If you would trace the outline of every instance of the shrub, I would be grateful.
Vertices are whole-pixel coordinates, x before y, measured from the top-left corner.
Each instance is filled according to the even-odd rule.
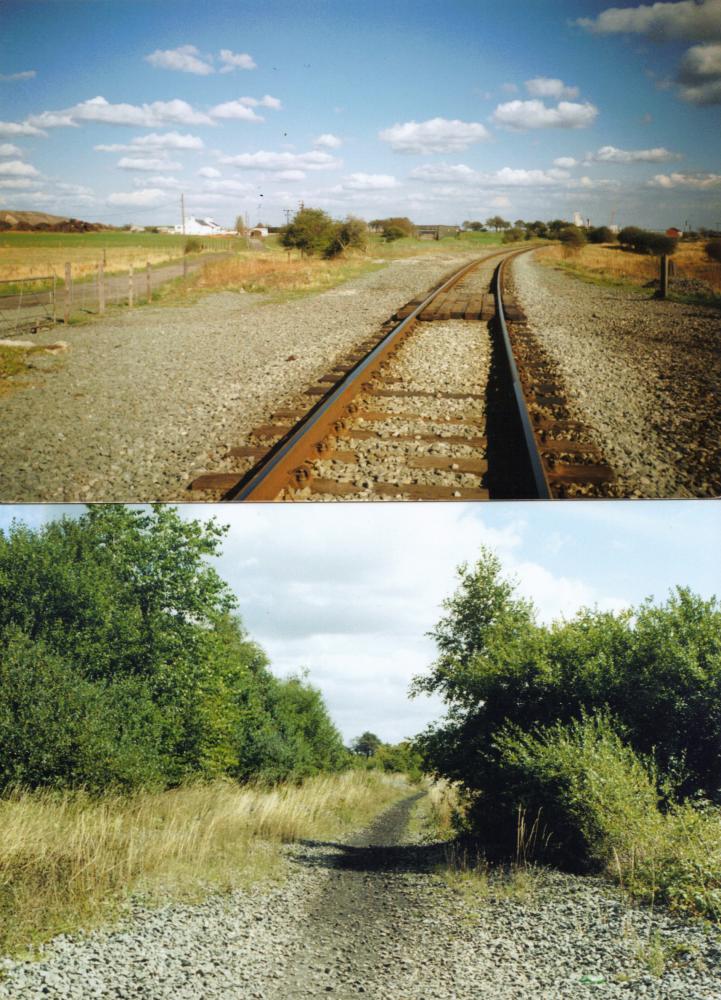
[[[281,244],[288,248],[296,248],[309,255],[325,252],[335,236],[335,226],[330,216],[324,210],[309,208],[302,208],[296,214],[292,222],[281,230]]]
[[[619,244],[640,253],[655,255],[671,254],[675,252],[679,240],[664,234],[643,230],[637,227],[625,227],[619,234]]]
[[[705,251],[709,259],[721,264],[721,239],[713,239],[705,244]]]
[[[345,221],[335,223],[333,233],[329,243],[325,249],[324,254],[328,258],[340,255],[347,249],[351,248],[366,251],[368,240],[367,225],[363,220],[349,216]]]
[[[561,230],[558,237],[563,245],[565,252],[572,253],[579,251],[587,242],[585,231],[576,226],[570,225]]]
[[[503,233],[502,239],[502,243],[506,244],[507,243],[519,242],[525,238],[526,234],[524,230],[516,227],[513,227]]]
[[[609,227],[605,226],[592,228],[588,233],[588,241],[593,244],[601,244],[613,242],[615,238],[613,233]]]
[[[198,253],[202,251],[202,244],[201,240],[195,237],[190,237],[185,240],[183,251],[184,254]]]
[[[407,237],[409,235],[402,227],[395,225],[384,225],[382,236],[385,242],[392,242],[399,239]]]

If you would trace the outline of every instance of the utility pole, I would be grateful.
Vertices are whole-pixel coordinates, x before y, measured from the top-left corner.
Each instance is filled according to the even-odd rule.
[[[181,220],[182,234],[185,235],[185,219],[184,198],[184,194],[181,193],[180,199],[181,203]]]
[[[286,207],[283,211],[285,215],[286,223],[286,225],[289,225],[290,221],[291,209],[287,208]]]

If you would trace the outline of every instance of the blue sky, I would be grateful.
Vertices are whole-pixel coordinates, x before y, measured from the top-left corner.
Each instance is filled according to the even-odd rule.
[[[687,0],[613,7],[595,0],[516,0],[511,6],[477,0],[398,0],[392,3],[327,0],[227,2],[64,0],[5,2],[2,9],[3,45],[0,55],[0,207],[35,209],[121,224],[179,222],[179,194],[185,192],[188,209],[230,225],[238,213],[277,224],[303,200],[337,216],[407,214],[415,220],[454,223],[499,214],[511,219],[569,217],[577,210],[597,224],[721,225],[721,0]]]
[[[189,504],[181,508],[184,518],[210,518],[231,526],[217,567],[239,598],[241,614],[252,637],[262,644],[279,676],[307,667],[311,681],[322,689],[332,714],[348,740],[369,728],[390,742],[414,734],[443,712],[439,700],[424,697],[409,701],[406,694],[411,678],[431,664],[435,648],[426,635],[441,616],[441,601],[455,590],[457,565],[476,560],[481,544],[496,551],[507,573],[517,579],[520,592],[534,601],[543,620],[573,615],[583,605],[615,610],[637,605],[648,596],[662,602],[675,585],[685,585],[705,597],[721,594],[718,554],[721,550],[721,504],[700,501],[622,501],[564,503],[268,505],[213,508]],[[36,527],[51,517],[82,512],[81,506],[0,506],[0,528],[6,529],[14,516]]]

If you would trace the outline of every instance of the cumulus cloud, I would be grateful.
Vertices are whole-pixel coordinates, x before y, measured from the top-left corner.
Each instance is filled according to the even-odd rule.
[[[317,170],[332,169],[340,166],[340,161],[329,154],[319,151],[313,151],[297,154],[286,152],[279,153],[261,150],[255,153],[247,153],[221,157],[219,162],[245,169],[266,170],[276,171],[291,169]]]
[[[253,122],[262,122],[264,119],[255,112],[248,106],[247,99],[242,99],[225,102],[217,105],[210,109],[210,115],[214,118],[243,120]]]
[[[371,174],[360,172],[349,175],[341,184],[344,189],[358,191],[385,190],[395,188],[399,186],[398,180],[392,175],[378,174]]]
[[[558,168],[552,168],[548,170],[506,167],[490,172],[476,171],[464,164],[449,164],[442,163],[424,165],[411,171],[409,175],[411,179],[440,183],[458,183],[485,188],[510,187],[532,187],[555,186],[569,177],[568,171]]]
[[[152,133],[146,136],[133,138],[129,144],[100,144],[93,147],[95,151],[108,152],[139,152],[147,150],[161,150],[165,149],[186,150],[199,150],[204,149],[204,143],[199,137],[175,132],[160,134]]]
[[[254,185],[230,179],[224,179],[222,180],[208,180],[204,186],[204,190],[217,193],[236,194],[247,194],[254,190]]]
[[[146,127],[154,127],[177,124],[197,124],[210,125],[215,124],[208,115],[195,109],[184,100],[156,101],[148,104],[134,105],[124,103],[112,104],[101,95],[61,111],[48,111],[28,117],[28,123],[32,126],[49,128],[78,125],[82,122],[92,122],[115,125],[124,125]]]
[[[670,189],[679,187],[691,189],[702,190],[721,186],[721,174],[707,173],[701,173],[691,174],[676,172],[667,175],[661,174],[657,175],[649,182],[650,186]]]
[[[342,144],[342,140],[338,137],[331,133],[324,133],[315,138],[313,141],[314,146],[326,148],[339,148]]]
[[[526,101],[515,100],[498,105],[492,117],[496,124],[508,129],[518,131],[540,128],[582,128],[590,126],[594,122],[599,110],[589,102],[579,103],[562,101],[555,107],[547,107],[539,98]]]
[[[0,143],[0,156],[23,156],[22,152],[20,148],[10,143]]]
[[[256,64],[251,56],[246,53],[241,53],[237,54],[227,49],[221,49],[219,55],[222,66],[219,73],[228,73],[233,72],[237,69],[250,70],[257,68]]]
[[[611,7],[603,11],[595,18],[579,18],[574,23],[595,34],[641,34],[656,42],[680,40],[700,40],[721,39],[721,0],[707,0],[699,4],[694,0],[679,0],[679,2],[658,2],[648,5],[624,8]]]
[[[480,123],[451,120],[438,117],[419,123],[412,121],[396,125],[380,131],[378,135],[381,140],[389,143],[394,151],[402,153],[420,153],[424,154],[460,151],[475,143],[489,138],[489,131]]]
[[[479,175],[476,171],[464,164],[456,164],[439,163],[435,164],[427,164],[414,168],[409,175],[412,179],[435,182],[471,182],[477,179]]]
[[[570,169],[578,165],[578,161],[572,157],[559,157],[553,160],[554,166],[564,169]]]
[[[27,122],[20,123],[0,121],[0,136],[13,136],[24,135],[28,136],[47,135],[41,129]]]
[[[214,72],[213,66],[200,57],[199,49],[192,45],[184,45],[172,50],[156,50],[145,57],[146,61],[157,68],[169,69],[199,75],[207,75]]]
[[[37,74],[36,70],[23,71],[10,74],[0,74],[0,81],[7,82],[31,79],[35,77]]]
[[[183,169],[182,165],[178,162],[155,158],[143,158],[123,157],[118,162],[117,166],[124,170],[146,171],[150,172],[160,170],[175,171]]]
[[[198,175],[207,178],[218,178],[222,176],[221,172],[213,167],[207,166],[202,168],[197,171]]]
[[[490,203],[492,207],[502,209],[508,208],[511,206],[511,202],[509,198],[504,195],[493,197]]]
[[[108,204],[116,206],[127,207],[152,207],[167,204],[170,199],[176,197],[167,191],[157,188],[146,188],[133,192],[118,192],[110,194],[107,200]]]
[[[299,181],[305,179],[306,174],[303,170],[293,169],[279,171],[276,175],[278,179],[290,181]]]
[[[32,188],[37,182],[34,181],[28,178],[0,178],[0,188],[7,189],[25,189]]]
[[[556,78],[536,77],[525,82],[526,89],[531,96],[537,98],[549,98],[560,100],[570,99],[578,96],[579,92],[579,88],[565,85],[562,80]]]
[[[693,46],[685,53],[676,78],[680,85],[679,94],[686,101],[701,106],[721,103],[721,44],[712,43]]]
[[[155,175],[148,177],[145,176],[134,178],[133,182],[137,187],[142,188],[151,185],[156,188],[161,188],[179,190],[184,188],[185,184],[176,177],[161,175]]]
[[[621,164],[641,162],[666,162],[683,158],[681,154],[672,152],[663,147],[641,150],[624,150],[608,145],[600,148],[594,153],[587,154],[586,161],[595,162]]]
[[[41,175],[36,168],[29,164],[19,160],[11,160],[0,163],[0,175],[16,177],[37,177]]]

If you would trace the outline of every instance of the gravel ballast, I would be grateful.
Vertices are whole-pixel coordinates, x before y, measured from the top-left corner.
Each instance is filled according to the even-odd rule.
[[[217,467],[228,448],[238,443],[283,400],[300,393],[360,341],[372,334],[396,309],[478,255],[443,255],[402,259],[326,292],[282,303],[269,303],[266,296],[230,292],[207,294],[193,305],[145,307],[61,331],[69,350],[53,360],[49,370],[36,370],[1,398],[4,434],[0,443],[0,501],[128,501],[193,499],[185,488],[197,474]],[[36,334],[36,344],[57,342],[57,330]]]
[[[595,434],[597,441],[618,476],[622,495],[637,497],[721,497],[721,315],[716,309],[650,299],[641,291],[593,285],[535,261],[535,254],[524,254],[513,263],[513,283],[531,329],[561,371],[571,406]]]
[[[306,842],[287,849],[288,880],[272,889],[214,897],[199,905],[171,905],[152,911],[139,907],[118,929],[56,939],[38,963],[3,961],[7,976],[0,984],[1,1000],[140,998],[147,1000],[293,1000],[323,996],[346,998],[363,996],[379,1000],[580,1000],[593,997],[656,1000],[721,1000],[721,942],[718,931],[676,920],[667,914],[630,906],[613,887],[596,878],[567,875],[551,870],[532,870],[530,896],[515,898],[502,869],[490,874],[487,894],[456,893],[436,870],[445,845],[424,843],[405,832],[408,817],[420,795],[414,794],[387,810],[365,832],[342,843]],[[657,975],[648,970],[648,948],[661,942],[666,956],[666,969]]]

